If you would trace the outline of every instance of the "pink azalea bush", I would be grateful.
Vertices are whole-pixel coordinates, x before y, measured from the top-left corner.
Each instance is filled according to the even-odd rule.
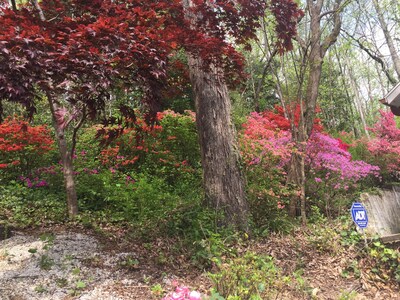
[[[371,156],[366,158],[381,167],[383,175],[386,177],[397,177],[400,171],[400,129],[397,127],[393,113],[389,111],[385,111],[381,110],[379,119],[370,130],[374,136],[370,141],[367,141],[367,148]]]
[[[200,293],[194,290],[192,292],[188,287],[184,286],[177,286],[174,292],[172,292],[166,295],[162,300],[201,300],[202,298]]]
[[[332,137],[325,133],[314,131],[307,145],[306,161],[306,166],[308,174],[314,177],[316,182],[325,182],[329,181],[331,187],[337,189],[342,188],[347,189],[350,184],[354,184],[361,180],[371,176],[379,177],[379,167],[372,165],[360,160],[353,160],[348,150],[348,146],[339,139]],[[291,135],[290,131],[281,129],[274,121],[269,119],[267,114],[251,113],[243,127],[244,128],[241,141],[242,150],[242,154],[248,166],[261,164],[263,160],[268,160],[269,167],[282,168],[287,167],[292,151]],[[400,134],[393,136],[398,136],[400,141]]]
[[[248,178],[250,203],[256,223],[258,223],[264,219],[278,217],[291,194],[297,192],[286,185],[287,176],[286,171],[288,169],[293,148],[289,123],[282,114],[266,112],[262,114],[254,112],[248,117],[241,134],[240,143]],[[351,189],[356,188],[358,183],[368,178],[380,178],[380,168],[361,160],[353,160],[348,150],[349,146],[340,139],[334,138],[322,132],[322,126],[315,126],[314,131],[307,144],[305,161],[306,165],[307,187],[307,194],[317,199],[323,199],[336,197],[341,193],[345,193]],[[275,211],[277,215],[270,216]]]

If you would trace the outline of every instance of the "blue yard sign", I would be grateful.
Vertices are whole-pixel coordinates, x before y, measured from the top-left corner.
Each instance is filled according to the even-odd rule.
[[[365,208],[361,203],[356,202],[352,204],[351,211],[353,221],[361,228],[363,229],[367,227],[368,223],[368,219],[367,212]]]

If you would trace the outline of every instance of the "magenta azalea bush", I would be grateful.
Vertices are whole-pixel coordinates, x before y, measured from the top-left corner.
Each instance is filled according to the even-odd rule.
[[[307,146],[306,163],[309,169],[309,175],[314,177],[316,183],[328,183],[329,186],[335,190],[340,189],[348,190],[350,186],[354,186],[357,182],[370,176],[373,176],[379,179],[380,173],[379,174],[380,168],[378,167],[359,160],[352,160],[350,153],[342,148],[339,140],[322,133],[317,132],[313,133]]]

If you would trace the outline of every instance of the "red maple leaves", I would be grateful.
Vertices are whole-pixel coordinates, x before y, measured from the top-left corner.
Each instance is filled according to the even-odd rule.
[[[25,106],[31,115],[35,112],[34,97],[40,93],[60,97],[73,104],[78,102],[84,104],[92,115],[101,110],[111,91],[115,89],[128,91],[142,88],[143,100],[156,109],[166,85],[167,70],[175,65],[169,63],[172,55],[183,49],[200,56],[207,62],[220,63],[228,74],[226,78],[237,78],[243,68],[243,59],[230,43],[248,45],[249,39],[254,39],[259,17],[265,13],[265,4],[263,0],[212,1],[194,0],[193,12],[201,15],[194,27],[189,25],[185,18],[181,0],[155,0],[141,1],[137,0],[117,1],[105,0],[76,1],[44,0],[39,3],[46,20],[39,18],[38,11],[29,4],[23,5],[16,12],[10,8],[0,8],[0,98],[20,103]],[[271,11],[276,15],[278,35],[281,49],[290,49],[290,40],[295,32],[295,22],[301,14],[293,0],[271,1]]]

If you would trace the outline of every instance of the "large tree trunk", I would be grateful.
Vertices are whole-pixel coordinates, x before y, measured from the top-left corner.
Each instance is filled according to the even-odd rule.
[[[62,124],[61,125],[57,116],[58,108],[57,103],[48,94],[48,100],[53,120],[53,125],[55,129],[56,135],[56,139],[58,144],[63,170],[64,182],[66,190],[67,206],[68,216],[73,219],[78,213],[78,205],[76,189],[73,167],[72,158],[71,152],[68,149],[68,145],[67,140],[65,134],[65,129]]]
[[[191,79],[195,95],[196,117],[202,161],[203,173],[203,181],[205,193],[205,198],[207,205],[217,210],[222,210],[225,214],[225,223],[244,230],[248,230],[248,207],[245,195],[244,182],[241,171],[239,162],[240,156],[236,141],[236,133],[231,120],[231,104],[227,87],[224,80],[222,70],[215,66],[205,67],[201,58],[195,57],[189,54],[189,63]]]
[[[205,201],[208,206],[225,214],[223,224],[247,231],[248,225],[249,210],[245,194],[244,181],[240,166],[240,155],[236,139],[236,133],[231,118],[231,104],[224,76],[223,70],[215,65],[206,65],[202,58],[192,53],[188,53],[190,76],[195,98],[196,120],[200,146],[203,172],[203,183],[205,194]],[[198,16],[189,11],[193,0],[182,0],[187,19],[194,27]]]

